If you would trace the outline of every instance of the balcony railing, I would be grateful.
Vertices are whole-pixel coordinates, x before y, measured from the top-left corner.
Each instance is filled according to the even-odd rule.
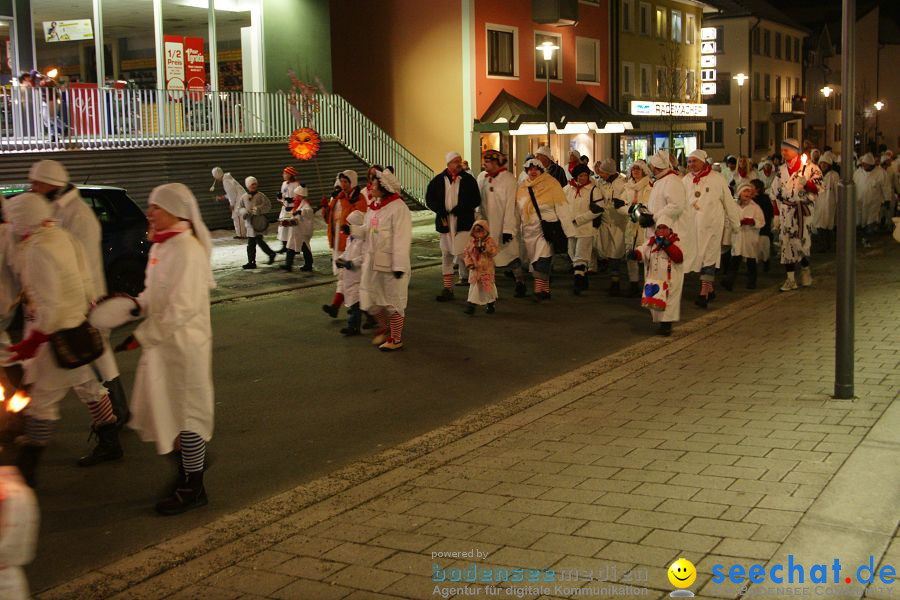
[[[776,113],[802,113],[806,111],[806,101],[800,96],[795,96],[792,98],[776,98],[771,101],[771,112]]]
[[[292,131],[299,126],[291,109],[291,95],[286,93],[220,92],[181,92],[158,90],[95,88],[7,88],[0,89],[0,153],[69,150],[152,148],[229,143],[287,141]],[[433,173],[431,169],[338,94],[318,94],[318,111],[307,115],[302,125],[314,128],[324,140],[337,140],[368,164],[392,165],[406,192],[421,202]]]

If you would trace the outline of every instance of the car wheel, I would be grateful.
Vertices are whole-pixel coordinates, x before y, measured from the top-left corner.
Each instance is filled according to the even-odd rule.
[[[126,257],[118,260],[111,265],[107,271],[107,281],[109,293],[122,292],[136,297],[144,288],[144,281],[146,262],[136,257]]]

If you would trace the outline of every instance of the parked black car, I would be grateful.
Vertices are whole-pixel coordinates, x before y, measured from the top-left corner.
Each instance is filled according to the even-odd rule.
[[[144,213],[122,188],[96,185],[78,185],[79,192],[84,200],[93,210],[102,226],[102,247],[105,273],[109,292],[124,292],[136,296],[144,288],[144,275],[150,244],[147,238],[148,223]],[[0,184],[0,195],[7,198],[29,190],[29,184]]]

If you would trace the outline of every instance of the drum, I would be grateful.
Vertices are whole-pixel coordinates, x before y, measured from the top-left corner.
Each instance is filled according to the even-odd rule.
[[[135,298],[122,294],[109,296],[99,301],[91,311],[88,317],[88,322],[93,326],[100,329],[109,330],[114,329],[136,319],[140,313],[140,306]]]
[[[267,216],[263,215],[254,215],[250,217],[250,224],[256,235],[261,235],[265,233],[269,226],[269,222]]]

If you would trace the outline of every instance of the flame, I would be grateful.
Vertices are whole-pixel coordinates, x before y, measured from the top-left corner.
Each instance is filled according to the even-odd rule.
[[[21,391],[18,391],[8,400],[6,408],[7,412],[16,413],[20,412],[30,404],[31,398],[26,395]]]
[[[803,166],[806,166],[808,161],[808,156],[805,154],[801,154],[801,162]]]

